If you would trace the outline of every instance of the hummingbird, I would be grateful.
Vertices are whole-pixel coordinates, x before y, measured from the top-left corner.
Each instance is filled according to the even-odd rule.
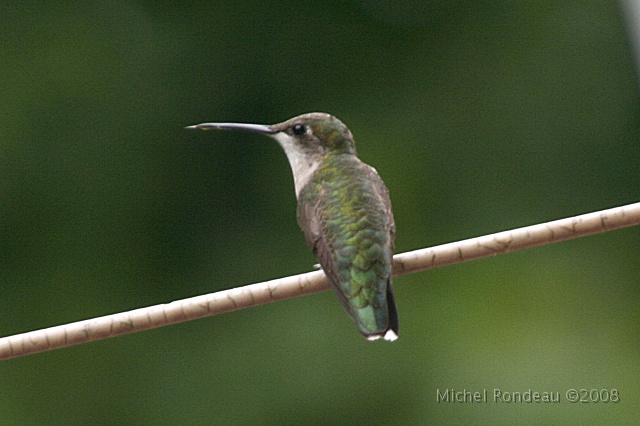
[[[398,318],[392,287],[392,274],[394,243],[396,230],[388,190],[376,170],[358,159],[352,132],[338,118],[325,113],[308,113],[290,119],[281,123],[270,125],[239,123],[204,123],[186,127],[188,129],[225,129],[242,130],[266,135],[276,140],[283,149],[292,168],[297,204],[297,221],[305,236],[307,244],[314,254],[343,306],[355,322],[360,332],[369,340],[383,339],[393,341],[398,337]]]

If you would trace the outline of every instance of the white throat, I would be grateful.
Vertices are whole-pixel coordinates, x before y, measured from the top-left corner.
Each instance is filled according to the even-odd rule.
[[[310,158],[300,147],[291,136],[283,132],[279,132],[271,135],[281,146],[285,152],[293,172],[296,197],[298,197],[300,192],[309,181],[319,166],[319,159]]]

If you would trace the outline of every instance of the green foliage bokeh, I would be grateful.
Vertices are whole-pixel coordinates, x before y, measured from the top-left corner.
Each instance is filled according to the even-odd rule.
[[[616,2],[323,1],[317,2],[113,2],[8,2],[0,6],[0,295],[0,334],[4,336],[304,272],[315,263],[296,224],[293,182],[285,156],[275,142],[255,134],[188,132],[184,126],[205,121],[276,122],[310,111],[331,112],[353,131],[361,159],[377,168],[390,189],[398,229],[397,252],[401,252],[639,201],[640,145],[638,81],[621,11]],[[401,324],[400,340],[391,344],[363,340],[332,294],[324,293],[169,327],[0,363],[0,423],[4,425],[50,424],[392,424],[634,423],[640,411],[639,320],[640,234],[633,228],[398,278],[395,286]],[[560,404],[437,403],[437,390],[495,390],[560,392]],[[619,389],[621,403],[569,404],[563,395],[567,389]]]

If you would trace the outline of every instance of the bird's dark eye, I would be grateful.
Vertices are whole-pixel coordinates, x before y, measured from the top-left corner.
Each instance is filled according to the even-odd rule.
[[[293,126],[292,130],[294,134],[299,136],[305,134],[306,132],[306,128],[304,125],[300,124],[297,124]]]

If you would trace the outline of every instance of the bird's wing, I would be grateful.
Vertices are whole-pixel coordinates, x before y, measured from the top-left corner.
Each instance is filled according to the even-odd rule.
[[[304,232],[307,244],[315,255],[326,275],[331,286],[335,291],[338,296],[341,303],[348,313],[352,315],[353,311],[346,297],[339,287],[339,278],[337,274],[331,249],[323,231],[326,225],[325,221],[320,212],[319,204],[317,203],[306,203],[298,205],[297,218],[300,225]]]

